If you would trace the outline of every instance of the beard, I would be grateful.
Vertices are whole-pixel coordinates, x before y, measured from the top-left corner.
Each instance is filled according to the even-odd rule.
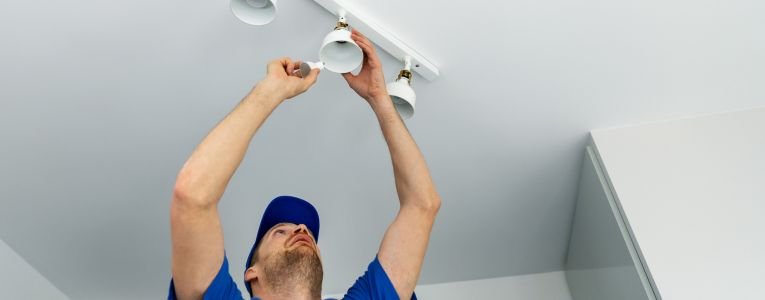
[[[323,269],[317,253],[306,247],[298,247],[294,249],[276,253],[263,261],[264,283],[268,288],[276,294],[287,295],[298,289],[308,289],[313,297],[320,297],[323,277]]]

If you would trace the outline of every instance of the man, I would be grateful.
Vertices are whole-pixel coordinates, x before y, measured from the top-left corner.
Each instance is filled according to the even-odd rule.
[[[299,64],[284,58],[269,63],[266,75],[224,120],[220,122],[197,147],[178,174],[170,209],[172,244],[172,276],[168,299],[241,299],[241,295],[229,273],[217,205],[230,179],[246,153],[250,141],[260,126],[279,104],[304,92],[316,82],[319,71],[315,70],[303,78],[291,75]],[[387,92],[381,64],[373,46],[361,33],[354,31],[352,36],[366,55],[359,75],[343,74],[350,87],[370,104],[377,117],[391,154],[400,206],[399,213],[386,231],[377,254],[366,271],[346,293],[344,299],[416,299],[414,291],[423,262],[431,230],[440,205],[440,200],[422,155],[395,109]],[[316,243],[319,236],[319,215],[310,203],[297,197],[283,196],[273,200],[264,211],[256,239],[245,267],[245,285],[251,297],[265,300],[280,299],[320,299],[323,273],[319,248]]]

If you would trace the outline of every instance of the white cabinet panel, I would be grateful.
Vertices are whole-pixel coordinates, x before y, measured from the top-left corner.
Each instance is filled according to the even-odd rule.
[[[581,173],[575,213],[566,265],[566,275],[572,295],[575,300],[651,300],[655,299],[627,230],[612,196],[594,153],[588,147]]]
[[[631,236],[639,247],[641,258],[654,288],[661,298],[668,300],[716,300],[720,299],[753,300],[765,300],[765,200],[765,108],[610,129],[593,131],[592,135],[600,161],[625,220],[629,223]]]

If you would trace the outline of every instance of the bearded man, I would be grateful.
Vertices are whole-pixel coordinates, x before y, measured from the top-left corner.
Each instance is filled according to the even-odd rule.
[[[172,277],[168,299],[243,299],[229,272],[229,265],[224,249],[223,235],[217,206],[229,181],[242,160],[255,133],[279,104],[306,91],[316,82],[319,71],[315,69],[305,76],[293,76],[293,71],[299,68],[299,63],[285,58],[269,63],[267,75],[207,136],[197,147],[178,174],[170,207],[172,247]],[[359,74],[342,74],[350,87],[369,104],[376,115],[390,152],[400,206],[398,214],[385,233],[378,252],[363,274],[348,290],[343,299],[416,299],[414,292],[423,262],[433,224],[441,202],[423,157],[395,108],[387,91],[381,63],[371,42],[357,31],[353,31],[352,37],[364,52],[364,63]],[[317,244],[319,236],[319,214],[309,202],[294,196],[280,196],[272,200],[264,211],[254,243],[245,264],[244,283],[251,298],[267,300],[292,299],[321,299],[323,272],[320,250]]]

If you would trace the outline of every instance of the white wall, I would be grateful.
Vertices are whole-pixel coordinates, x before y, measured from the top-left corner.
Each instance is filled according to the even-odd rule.
[[[443,300],[456,299],[487,299],[532,300],[572,300],[565,277],[562,271],[525,275],[465,281],[452,282],[439,284],[421,285],[416,288],[417,297],[422,300],[433,299]],[[342,295],[329,296],[340,299]]]
[[[622,128],[593,131],[593,139],[618,200],[656,288],[662,299],[765,299],[765,217],[765,108]]]
[[[68,298],[12,249],[2,240],[0,240],[0,299],[50,299],[55,300]]]

